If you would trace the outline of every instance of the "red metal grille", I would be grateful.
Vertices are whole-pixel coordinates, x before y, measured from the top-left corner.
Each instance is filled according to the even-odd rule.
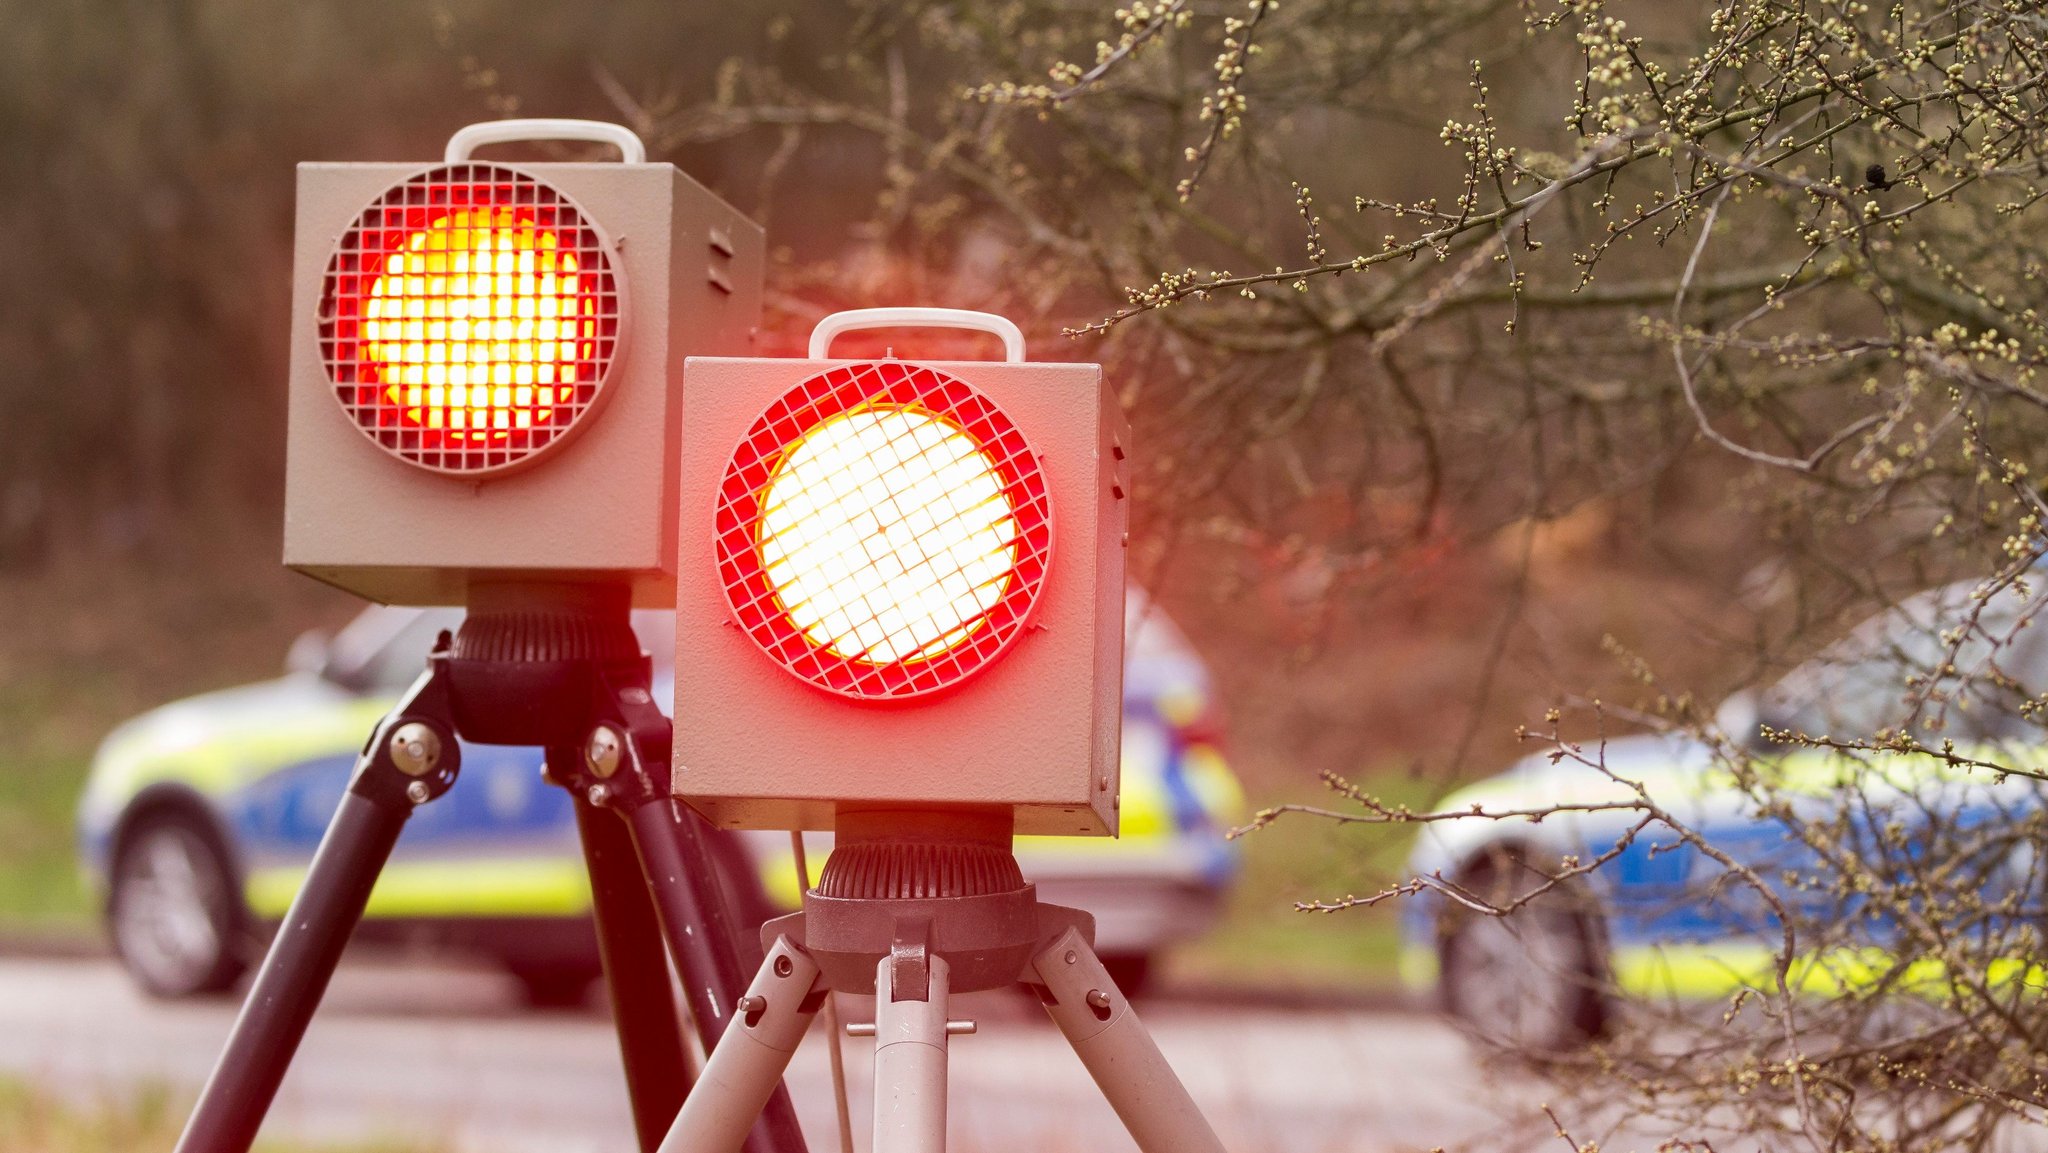
[[[346,413],[372,441],[403,460],[431,470],[469,475],[514,468],[561,444],[598,403],[621,335],[623,294],[608,245],[568,197],[529,175],[501,165],[465,164],[432,169],[391,188],[364,210],[338,243],[324,280],[319,342],[328,376]]]
[[[921,696],[956,684],[996,659],[1020,635],[1036,602],[1051,560],[1051,515],[1045,482],[1035,456],[1009,418],[966,382],[927,367],[889,361],[840,365],[803,381],[769,406],[733,453],[715,510],[717,561],[729,601],[741,628],[777,662],[811,684],[854,699],[887,700]]]

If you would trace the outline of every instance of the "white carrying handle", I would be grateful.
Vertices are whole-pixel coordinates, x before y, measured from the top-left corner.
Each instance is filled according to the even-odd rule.
[[[501,120],[471,124],[457,131],[450,139],[444,152],[444,163],[454,164],[468,161],[476,148],[484,145],[517,141],[552,140],[588,141],[612,144],[620,150],[624,164],[645,164],[646,146],[637,135],[623,125],[589,120],[558,118],[526,118]]]
[[[832,341],[843,333],[864,329],[898,327],[925,327],[973,330],[999,336],[1003,342],[1006,362],[1022,362],[1025,358],[1024,336],[1016,324],[1001,315],[970,310],[932,307],[885,307],[842,311],[826,316],[815,327],[809,341],[808,359],[827,360]]]

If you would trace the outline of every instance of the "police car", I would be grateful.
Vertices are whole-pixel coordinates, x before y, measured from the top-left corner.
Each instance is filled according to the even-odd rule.
[[[119,958],[145,991],[169,997],[228,990],[260,953],[262,939],[289,908],[368,733],[420,671],[435,635],[460,623],[460,610],[371,607],[330,640],[311,633],[295,645],[282,678],[169,703],[121,725],[99,748],[77,815],[81,856]],[[1016,856],[1047,901],[1086,907],[1098,916],[1098,949],[1128,989],[1142,984],[1153,956],[1213,923],[1237,862],[1222,833],[1242,815],[1243,794],[1223,758],[1207,670],[1174,624],[1135,589],[1128,598],[1120,839],[1019,838]],[[569,797],[541,780],[539,749],[464,744],[458,787],[413,814],[369,902],[357,939],[488,958],[516,975],[535,1004],[579,1002],[599,970],[590,896]],[[796,905],[799,891],[786,834],[721,834],[716,843],[727,890],[754,921]],[[673,622],[667,612],[638,611],[633,626],[654,659],[657,700],[672,697]],[[830,848],[827,836],[810,840],[814,872]]]
[[[1768,989],[1781,931],[1769,903],[1660,823],[1629,836],[1641,810],[1557,812],[1540,820],[1470,818],[1426,825],[1407,863],[1413,877],[1442,877],[1496,905],[1531,898],[1507,917],[1484,915],[1432,893],[1403,909],[1403,979],[1475,1031],[1533,1050],[1565,1050],[1598,1035],[1608,1023],[1613,992],[1665,997],[1715,997],[1746,985]],[[1952,663],[1963,675],[1985,671],[1995,648],[1998,673],[1959,685],[1945,672],[1941,689],[1956,695],[1939,728],[1914,734],[1931,747],[1953,740],[1959,752],[1997,764],[2039,764],[2048,735],[2019,712],[2028,691],[2048,687],[2048,630],[2022,627],[2042,606],[2015,587],[1977,604],[1980,581],[1966,581],[1921,594],[1870,620],[1763,692],[1739,694],[1722,706],[1717,727],[1747,747],[1794,821],[1848,821],[1851,837],[1890,820],[1969,828],[2048,804],[2039,780],[1948,771],[1921,756],[1868,755],[1851,768],[1833,753],[1772,745],[1761,729],[1866,738],[1901,720],[1911,679],[1948,665],[1959,622],[1976,616]],[[1710,746],[1683,736],[1643,734],[1583,747],[1583,756],[1534,755],[1441,801],[1438,811],[1524,811],[1635,800],[1631,780],[1686,827],[1772,885],[1772,895],[1806,925],[1858,916],[1854,898],[1784,880],[1830,872],[1780,815],[1762,812]],[[1827,957],[1795,957],[1799,987],[1818,992],[1851,986],[1874,954],[1865,951],[1852,965]],[[1586,877],[1536,892],[1566,858],[1588,861],[1619,846],[1621,851]],[[2001,885],[2022,884],[2028,861],[1982,861],[1987,902]],[[1882,949],[1883,925],[1871,924],[1871,940]],[[1845,805],[1845,785],[1859,794]]]

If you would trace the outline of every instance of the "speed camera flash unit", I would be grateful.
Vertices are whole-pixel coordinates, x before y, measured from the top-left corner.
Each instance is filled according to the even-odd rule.
[[[1125,549],[1127,428],[1097,364],[1024,362],[1022,334],[1003,317],[941,309],[875,309],[829,316],[813,335],[809,359],[691,358],[685,368],[677,601],[676,794],[725,827],[830,828],[845,806],[994,806],[1014,809],[1017,832],[1108,835],[1116,829]],[[1005,337],[1005,361],[828,360],[831,338],[853,328],[936,326],[981,328]]]
[[[497,121],[458,131],[440,164],[306,163],[299,170],[286,497],[285,563],[371,600],[415,604],[463,603],[473,582],[525,578],[631,584],[636,603],[671,604],[676,443],[683,357],[748,352],[759,319],[763,230],[670,164],[647,163],[640,140],[621,126],[580,121]],[[567,137],[617,144],[623,162],[505,164],[471,159],[479,144]]]

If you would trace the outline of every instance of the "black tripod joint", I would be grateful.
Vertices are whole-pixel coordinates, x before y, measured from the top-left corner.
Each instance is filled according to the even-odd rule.
[[[547,779],[586,799],[592,806],[626,812],[650,803],[669,802],[672,724],[654,703],[644,667],[637,669],[604,669],[593,679],[588,728],[573,756],[549,757]]]
[[[347,791],[387,810],[407,812],[446,793],[454,784],[460,768],[460,748],[456,735],[445,664],[447,647],[446,634],[429,661],[429,666],[400,701],[373,730],[359,758]]]

